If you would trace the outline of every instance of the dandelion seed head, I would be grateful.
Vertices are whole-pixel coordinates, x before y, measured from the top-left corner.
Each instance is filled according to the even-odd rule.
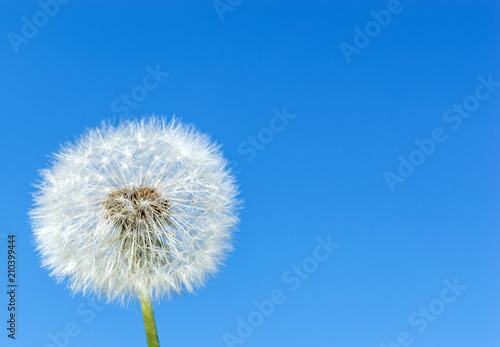
[[[35,205],[30,213],[32,221],[36,246],[41,256],[42,263],[58,281],[66,281],[74,293],[92,294],[113,301],[127,302],[142,294],[150,295],[155,299],[194,291],[204,285],[207,278],[219,270],[225,257],[231,249],[231,235],[238,221],[236,210],[238,205],[236,183],[219,148],[208,136],[200,133],[194,128],[175,119],[169,122],[162,118],[153,117],[140,121],[128,121],[116,126],[105,124],[100,128],[89,130],[75,142],[63,146],[49,167],[41,171],[41,178],[35,197]]]

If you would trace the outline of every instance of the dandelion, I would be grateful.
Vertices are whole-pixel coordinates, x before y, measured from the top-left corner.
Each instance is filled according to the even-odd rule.
[[[193,127],[174,119],[169,122],[162,118],[153,118],[145,120],[124,122],[117,126],[104,124],[101,128],[90,130],[75,142],[62,147],[49,168],[41,171],[41,178],[35,198],[35,205],[30,213],[33,225],[36,247],[41,256],[42,263],[59,282],[66,281],[72,292],[104,298],[109,302],[127,303],[138,298],[141,304],[149,347],[159,345],[152,305],[152,301],[187,292],[191,293],[204,285],[207,278],[217,272],[231,247],[231,234],[238,220],[235,210],[237,206],[237,187],[219,147]]]

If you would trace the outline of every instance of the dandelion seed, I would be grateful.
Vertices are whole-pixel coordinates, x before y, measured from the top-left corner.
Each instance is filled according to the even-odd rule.
[[[231,234],[238,220],[236,213],[236,185],[218,146],[205,135],[175,119],[169,122],[161,118],[151,118],[147,120],[125,122],[116,127],[108,125],[89,131],[74,143],[63,146],[48,169],[43,170],[31,214],[36,245],[41,257],[43,266],[49,269],[52,276],[59,280],[66,280],[70,289],[75,293],[91,294],[112,301],[127,303],[138,298],[141,303],[149,344],[158,345],[151,300],[194,291],[204,285],[207,278],[219,270],[226,255],[231,249]],[[81,237],[90,234],[91,238]]]

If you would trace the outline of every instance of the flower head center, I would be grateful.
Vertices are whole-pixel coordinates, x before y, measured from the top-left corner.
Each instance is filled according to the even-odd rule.
[[[170,213],[171,209],[168,202],[155,188],[147,187],[132,187],[130,188],[125,188],[111,192],[104,203],[109,218],[115,226],[122,230],[139,229],[154,229],[170,223]]]
[[[169,248],[163,240],[164,233],[160,231],[166,226],[172,224],[170,217],[171,208],[168,202],[155,188],[147,187],[131,187],[117,190],[110,193],[103,204],[106,210],[108,219],[119,230],[110,241],[110,245],[116,243],[127,264],[129,273],[137,273],[146,264],[150,263],[168,264]]]

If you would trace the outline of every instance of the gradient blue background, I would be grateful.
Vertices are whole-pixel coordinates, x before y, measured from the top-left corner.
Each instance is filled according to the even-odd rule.
[[[9,32],[20,34],[24,16],[30,19],[40,8],[36,1],[3,2],[0,18],[1,183],[0,267],[6,268],[6,233],[18,234],[18,338],[14,343],[6,339],[7,295],[0,295],[1,346],[48,346],[48,334],[63,331],[67,322],[74,321],[82,331],[67,346],[146,346],[140,307],[108,305],[89,322],[91,314],[79,315],[77,309],[86,299],[71,296],[64,284],[56,284],[40,266],[27,218],[38,170],[46,166],[50,154],[85,130],[107,119],[119,120],[110,103],[142,82],[147,66],[157,66],[171,74],[133,110],[135,115],[178,115],[223,144],[226,156],[242,165],[238,178],[245,203],[235,249],[224,270],[199,293],[156,305],[157,324],[164,346],[224,346],[223,333],[237,331],[237,316],[246,317],[254,308],[251,302],[268,298],[271,291],[280,288],[288,298],[245,342],[245,346],[307,346],[346,347],[375,346],[395,340],[400,330],[410,331],[414,346],[498,347],[500,343],[499,179],[500,87],[456,132],[441,118],[444,111],[474,92],[480,75],[500,81],[500,3],[496,1],[402,1],[403,10],[348,65],[338,45],[343,41],[352,44],[355,26],[363,27],[371,18],[370,11],[385,9],[388,1],[302,1],[244,1],[220,20],[211,1],[71,1],[15,54],[7,36]],[[415,147],[413,140],[429,137],[435,127],[442,127],[449,137],[393,194],[384,179],[384,171],[397,171],[398,155],[407,156]],[[318,237],[329,236],[342,246],[295,291],[281,281],[282,273],[312,254]],[[444,280],[456,278],[468,288],[420,335],[408,322],[408,316],[440,295]],[[296,116],[250,163],[237,147],[250,136],[257,135],[283,107]],[[6,282],[6,270],[1,270],[1,286]]]

